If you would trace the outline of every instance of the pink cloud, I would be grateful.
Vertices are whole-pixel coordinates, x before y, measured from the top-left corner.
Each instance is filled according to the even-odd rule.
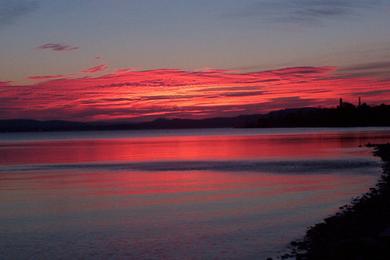
[[[103,71],[107,69],[109,67],[105,64],[100,64],[102,65],[95,66],[84,70],[81,72],[88,73],[95,73]]]
[[[120,70],[116,72],[99,76],[92,76],[76,78],[62,77],[23,86],[12,86],[8,83],[0,83],[0,118],[25,118],[48,119],[85,120],[130,119],[165,117],[195,118],[234,115],[250,113],[263,113],[271,110],[301,106],[337,106],[339,96],[353,103],[361,94],[363,101],[373,104],[390,103],[390,80],[366,76],[357,77],[354,73],[349,76],[345,71],[340,78],[340,70],[335,67],[297,67],[245,73],[223,70],[188,71],[175,69],[164,69],[140,71],[130,70]]]
[[[48,43],[41,45],[36,48],[44,50],[46,49],[54,51],[71,51],[79,49],[79,47],[67,45],[66,44],[54,43]]]
[[[3,87],[10,86],[10,83],[12,82],[8,81],[0,81],[0,87]]]

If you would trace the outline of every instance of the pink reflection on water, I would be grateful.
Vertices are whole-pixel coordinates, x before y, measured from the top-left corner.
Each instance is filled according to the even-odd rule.
[[[98,162],[107,161],[153,161],[176,160],[221,160],[275,158],[319,157],[328,156],[335,158],[346,155],[346,150],[350,149],[349,154],[362,155],[369,155],[366,148],[357,149],[359,145],[363,146],[369,142],[380,142],[388,139],[390,135],[374,135],[364,132],[348,133],[321,132],[321,133],[304,135],[294,134],[273,135],[229,136],[179,136],[139,137],[116,139],[102,139],[58,141],[10,142],[0,143],[0,165],[7,165],[13,164],[66,163]]]
[[[207,171],[195,172],[129,172],[125,171],[115,172],[84,172],[67,172],[19,174],[15,173],[2,179],[0,183],[0,191],[3,195],[2,202],[11,204],[22,201],[29,202],[40,201],[44,203],[36,206],[36,210],[68,212],[79,212],[93,210],[103,211],[115,208],[134,208],[141,207],[197,205],[216,203],[232,202],[230,214],[236,210],[241,211],[247,200],[257,200],[258,206],[250,205],[249,209],[258,210],[260,204],[264,211],[274,210],[281,207],[294,208],[326,201],[334,202],[351,195],[372,183],[377,175],[366,175],[358,176],[327,174],[314,175],[253,173],[248,172],[232,173]],[[304,196],[294,202],[288,196],[296,194],[304,194],[310,192],[314,196]],[[26,214],[33,214],[31,207],[27,207]],[[59,198],[65,202],[62,206],[57,204]],[[283,197],[281,201],[274,200],[279,197]],[[10,213],[5,210],[1,215]],[[19,208],[23,213],[26,209]]]

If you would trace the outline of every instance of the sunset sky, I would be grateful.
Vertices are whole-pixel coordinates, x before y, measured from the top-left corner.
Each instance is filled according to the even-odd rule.
[[[390,0],[144,0],[0,0],[0,119],[25,118],[46,120],[51,119],[82,121],[127,119],[134,120],[149,120],[162,117],[197,118],[262,113],[277,109],[310,106],[320,107],[336,106],[340,97],[355,104],[359,96],[369,104],[390,103]]]

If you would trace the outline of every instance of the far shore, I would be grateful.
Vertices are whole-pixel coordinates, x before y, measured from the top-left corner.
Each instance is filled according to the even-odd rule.
[[[57,120],[44,121],[27,119],[18,119],[0,120],[0,132],[39,132],[62,131],[94,131],[131,130],[175,129],[196,129],[219,128],[295,128],[310,127],[314,128],[323,127],[379,127],[390,126],[390,105],[370,106],[366,104],[359,104],[357,107],[352,104],[340,101],[339,107],[333,108],[322,108],[308,107],[285,109],[274,111],[264,114],[241,115],[230,117],[220,117],[197,119],[173,118],[160,118],[149,121],[130,121],[126,120],[116,121],[93,121],[81,122]]]

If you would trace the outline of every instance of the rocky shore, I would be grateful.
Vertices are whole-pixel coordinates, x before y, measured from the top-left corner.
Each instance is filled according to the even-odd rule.
[[[383,172],[376,186],[365,194],[355,199],[348,205],[341,207],[339,212],[332,216],[327,218],[321,223],[309,228],[305,236],[302,240],[294,241],[290,244],[290,253],[281,256],[282,259],[317,259],[315,260],[330,259],[356,260],[365,259],[373,260],[380,259],[390,259],[390,144],[382,144],[380,145],[368,145],[374,148],[374,155],[380,157],[383,162]]]

